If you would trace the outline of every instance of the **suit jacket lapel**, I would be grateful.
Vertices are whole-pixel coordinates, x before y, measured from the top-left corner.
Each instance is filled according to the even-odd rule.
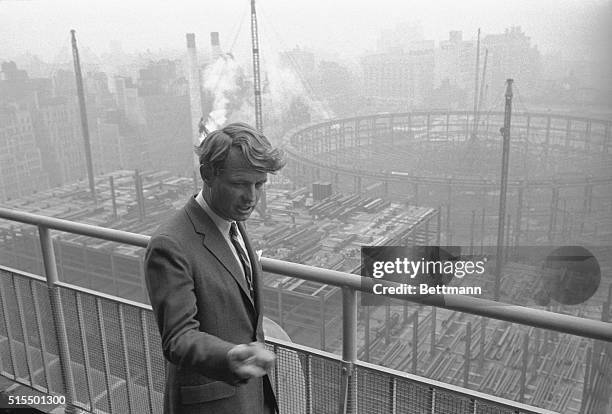
[[[219,261],[226,269],[238,284],[242,292],[248,299],[253,311],[256,311],[255,306],[251,297],[249,291],[246,281],[240,269],[240,265],[237,261],[229,246],[217,227],[193,197],[192,197],[185,206],[185,210],[191,220],[196,232],[202,236],[202,243]]]

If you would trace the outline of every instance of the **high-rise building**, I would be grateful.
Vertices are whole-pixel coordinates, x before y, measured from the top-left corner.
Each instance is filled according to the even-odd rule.
[[[385,110],[405,110],[409,108],[422,106],[433,89],[434,54],[433,47],[429,49],[384,53],[369,55],[362,58],[361,62],[363,70],[364,94],[367,100],[375,107]]]
[[[52,87],[50,79],[34,79],[30,78],[25,70],[19,69],[15,62],[3,62],[1,66],[0,77],[0,102],[9,103],[16,103],[23,104],[27,106],[35,105],[38,99],[43,98],[50,97],[52,93]]]
[[[28,73],[24,70],[18,69],[16,63],[12,61],[8,62],[3,62],[1,66],[0,80],[9,81],[14,81],[12,82],[19,81],[24,82],[28,80]]]
[[[114,80],[115,98],[116,106],[122,116],[124,116],[129,123],[135,126],[140,125],[144,125],[145,121],[141,109],[142,109],[139,103],[139,94],[138,89],[131,78],[120,76],[115,76]]]
[[[143,96],[167,94],[175,94],[183,89],[180,84],[180,80],[183,76],[178,73],[178,69],[183,64],[179,61],[164,59],[156,62],[150,62],[148,66],[139,70],[139,77],[137,81],[139,96]]]
[[[476,52],[476,42],[463,40],[463,33],[460,31],[450,31],[448,40],[440,42],[439,46],[435,51],[434,87],[438,87],[446,83],[452,86],[458,87],[462,89],[469,89],[474,87],[474,76]]]
[[[192,133],[188,83],[185,78],[177,73],[175,61],[165,60],[151,63],[148,67],[140,70],[140,77],[137,82],[140,112],[144,122],[144,143],[148,156],[149,168],[166,169],[180,174],[191,170],[193,156],[192,145]]]
[[[102,72],[89,72],[84,79],[87,103],[87,107],[95,107],[99,113],[103,113],[105,109],[108,109],[115,106],[115,100],[109,89],[108,76]]]
[[[53,96],[77,96],[77,90],[74,72],[70,70],[60,69],[53,73],[52,77],[53,89]]]
[[[37,144],[43,155],[43,166],[49,175],[50,186],[56,186],[74,182],[86,178],[86,172],[79,111],[76,97],[58,96],[53,98],[41,100],[36,108],[33,108],[33,123]]]
[[[28,195],[39,190],[46,189],[48,185],[47,175],[43,170],[41,153],[36,144],[32,119],[28,110],[19,109],[17,105],[0,106],[0,202]]]
[[[541,63],[541,57],[537,47],[531,45],[531,39],[522,31],[520,26],[514,26],[507,29],[501,34],[494,34],[486,35],[482,41],[481,48],[488,48],[487,82],[491,85],[490,90],[494,93],[503,93],[506,78],[513,78],[516,86],[526,97],[530,92],[535,90],[540,81]]]
[[[112,116],[114,111],[107,110],[106,112],[92,118],[89,124],[92,155],[92,159],[94,167],[94,171],[96,175],[106,173],[127,167],[124,163],[124,154],[125,150],[121,146],[123,141],[120,133],[119,120]]]
[[[353,75],[347,67],[337,62],[333,61],[321,60],[318,65],[319,81],[317,87],[316,96],[328,102],[336,116],[354,113],[356,108],[354,106],[357,101],[355,97],[356,93],[354,86],[355,80]]]
[[[377,51],[382,53],[391,52],[416,50],[422,47],[421,43],[424,42],[424,37],[423,28],[419,22],[400,22],[394,27],[381,30],[379,37],[377,40]]]

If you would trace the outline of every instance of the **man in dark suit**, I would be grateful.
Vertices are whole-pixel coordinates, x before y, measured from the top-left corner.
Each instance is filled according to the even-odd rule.
[[[257,203],[268,173],[273,173],[285,166],[282,154],[270,145],[265,136],[246,124],[236,123],[210,133],[195,150],[199,158],[203,189],[152,236],[146,253],[145,274],[150,299],[159,327],[164,355],[168,362],[164,406],[164,412],[168,414],[213,413],[217,414],[274,413],[278,411],[276,399],[267,373],[273,365],[274,354],[265,349],[262,325],[261,266],[248,238],[243,222],[250,216]]]

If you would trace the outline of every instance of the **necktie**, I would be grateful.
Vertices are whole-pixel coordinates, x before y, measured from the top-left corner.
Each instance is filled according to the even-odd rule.
[[[250,266],[247,254],[239,241],[238,234],[238,230],[236,222],[232,222],[230,228],[230,239],[239,257],[241,263],[244,270],[245,276],[250,293],[251,297],[254,298],[254,292],[251,266]]]

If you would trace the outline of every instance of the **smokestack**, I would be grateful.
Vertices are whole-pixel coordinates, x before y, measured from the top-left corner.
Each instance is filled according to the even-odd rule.
[[[217,32],[212,32],[210,33],[211,41],[211,46],[219,46],[219,33]]]
[[[210,34],[211,44],[212,56],[213,62],[217,60],[222,54],[222,51],[220,45],[219,37],[219,33],[217,32],[211,32]]]
[[[188,50],[193,49],[195,50],[196,47],[195,42],[195,34],[193,33],[187,33],[186,36],[187,44],[187,48]]]
[[[200,142],[199,122],[203,115],[202,110],[201,88],[200,81],[200,75],[197,57],[197,53],[194,33],[187,33],[186,36],[188,56],[188,75],[190,102],[191,116],[192,136],[194,146],[198,146]],[[194,171],[199,171],[199,162],[194,153]]]

